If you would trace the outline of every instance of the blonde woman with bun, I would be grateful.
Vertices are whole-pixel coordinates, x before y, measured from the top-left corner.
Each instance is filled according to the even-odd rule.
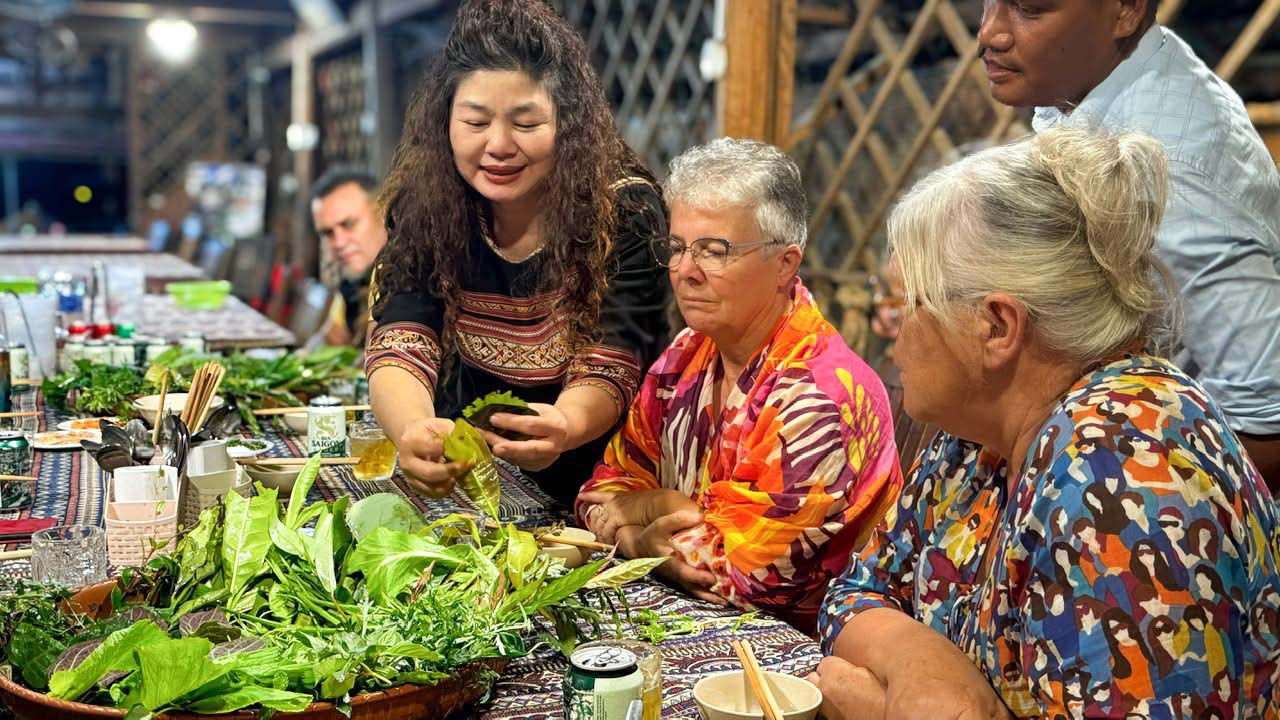
[[[893,271],[907,298],[897,352],[908,413],[941,428],[908,475],[899,501],[827,597],[819,628],[828,654],[814,679],[825,692],[827,718],[862,717],[868,707],[887,718],[1276,717],[1280,583],[1276,559],[1276,517],[1270,495],[1212,397],[1171,362],[1147,351],[1152,337],[1169,337],[1175,306],[1153,247],[1166,202],[1167,170],[1162,145],[1144,135],[1056,129],[967,158],[926,178],[904,198],[889,221]]]

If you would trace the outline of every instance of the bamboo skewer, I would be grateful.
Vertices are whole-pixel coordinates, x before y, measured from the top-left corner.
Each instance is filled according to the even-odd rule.
[[[4,552],[0,552],[0,561],[16,560],[21,559],[26,559],[32,557],[33,550],[28,548],[20,550]]]
[[[236,462],[243,465],[261,465],[304,466],[310,459],[294,457],[280,458],[273,458],[253,457],[251,458],[237,458]],[[324,466],[354,465],[359,463],[361,458],[357,457],[323,457],[320,464]]]
[[[0,418],[17,418],[34,417],[40,414],[36,411],[14,411],[12,412],[0,412]]]
[[[162,423],[161,421],[165,415],[166,398],[169,382],[169,372],[164,372],[162,376],[156,420],[153,427],[152,432],[151,444],[154,446],[158,445],[159,439],[159,434]]]
[[[17,482],[33,482],[37,480],[37,478],[33,476],[20,475],[0,474],[0,481]]]
[[[744,668],[744,672],[750,684],[766,720],[783,720],[783,714],[763,672],[748,642],[737,640],[733,640],[732,646]]]
[[[575,539],[547,533],[546,534],[536,535],[535,538],[539,543],[546,544],[555,544],[564,545],[586,549],[608,552],[614,550],[615,546],[608,544],[599,542]]]
[[[302,414],[308,412],[308,408],[304,406],[297,407],[287,407],[260,409],[252,411],[252,414],[256,416],[271,416],[293,414]],[[357,412],[370,410],[372,406],[365,404],[360,405],[345,405],[341,408],[345,411],[353,411]]]

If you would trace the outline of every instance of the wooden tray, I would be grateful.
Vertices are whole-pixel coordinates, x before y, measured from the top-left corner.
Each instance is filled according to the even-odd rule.
[[[502,659],[471,663],[461,668],[451,677],[431,686],[407,685],[352,697],[350,720],[437,720],[445,718],[480,699],[488,689],[484,679],[490,671],[499,672],[507,665]],[[24,687],[0,674],[0,704],[8,706],[18,720],[89,720],[95,718],[124,718],[126,710],[55,699]],[[111,608],[110,595],[116,582],[109,581],[84,588],[69,600],[72,609],[98,618]],[[331,702],[315,702],[302,712],[277,712],[272,717],[277,720],[348,720]],[[255,711],[241,711],[233,713],[210,715],[176,712],[156,715],[157,720],[256,720],[260,715]]]

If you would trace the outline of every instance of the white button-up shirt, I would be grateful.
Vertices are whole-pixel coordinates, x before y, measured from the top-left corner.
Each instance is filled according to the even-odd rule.
[[[1238,94],[1208,68],[1176,34],[1158,24],[1145,33],[1135,50],[1068,115],[1055,108],[1036,108],[1032,126],[1038,132],[1062,124],[1142,131],[1161,141],[1168,154],[1170,181],[1168,206],[1158,237],[1157,250],[1180,284],[1185,298],[1186,319],[1182,350],[1175,361],[1204,386],[1221,406],[1234,430],[1255,434],[1280,433],[1280,173],[1255,129]]]

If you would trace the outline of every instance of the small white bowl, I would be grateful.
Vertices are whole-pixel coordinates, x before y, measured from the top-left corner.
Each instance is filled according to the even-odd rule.
[[[292,432],[298,435],[306,435],[308,430],[308,413],[304,412],[286,414],[282,416],[285,424]]]
[[[160,403],[160,394],[139,397],[133,401],[133,405],[150,426],[155,426]],[[167,393],[165,397],[165,410],[166,414],[180,415],[185,406],[189,393]],[[225,404],[221,396],[214,396],[211,402],[209,410],[210,414]]]
[[[584,564],[591,558],[592,551],[588,549],[570,545],[551,542],[551,543],[539,543],[540,552],[549,556],[562,559],[565,563],[566,568],[571,569],[578,567]],[[593,542],[597,539],[594,533],[587,530],[574,527],[566,527],[555,534],[566,539]]]
[[[718,673],[704,677],[695,684],[693,691],[695,702],[704,720],[762,720],[764,714],[756,699],[744,672],[738,670]],[[821,691],[805,679],[777,672],[765,671],[764,675],[783,713],[784,720],[814,720],[822,703]]]
[[[252,480],[261,483],[264,487],[276,489],[280,495],[280,500],[285,501],[292,490],[301,471],[303,466],[286,466],[266,464],[246,464],[241,466]]]

